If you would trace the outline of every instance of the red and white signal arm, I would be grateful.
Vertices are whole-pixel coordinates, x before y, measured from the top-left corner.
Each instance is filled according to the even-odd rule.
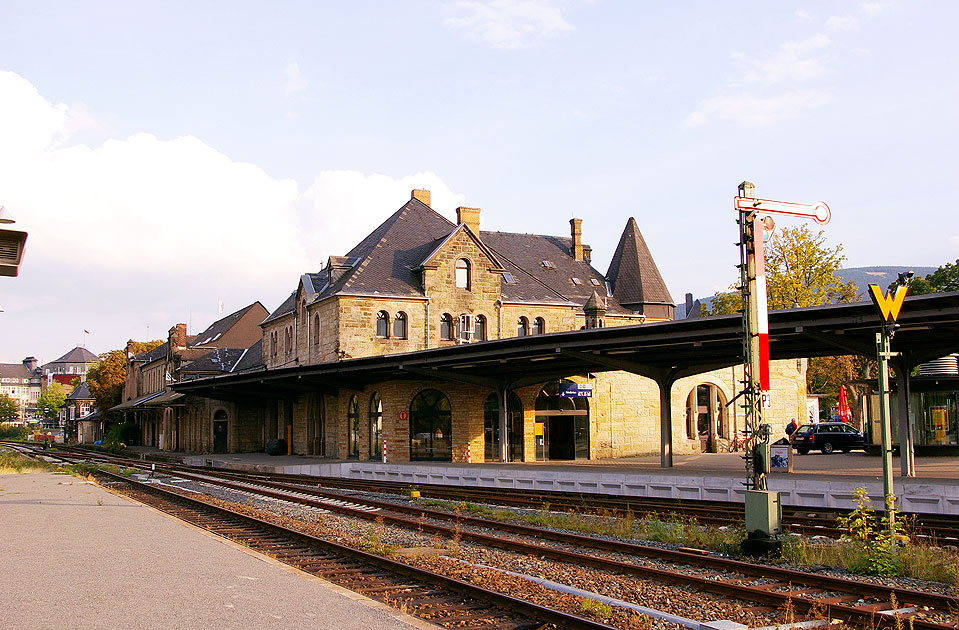
[[[827,204],[821,201],[811,204],[806,204],[736,196],[735,201],[735,209],[742,211],[756,211],[762,213],[784,215],[812,219],[821,225],[827,224],[831,218],[831,211]]]

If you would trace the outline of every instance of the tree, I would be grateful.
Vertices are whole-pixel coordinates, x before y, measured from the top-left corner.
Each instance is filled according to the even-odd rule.
[[[852,282],[845,282],[836,274],[845,260],[841,244],[833,248],[827,246],[823,230],[813,235],[806,225],[795,227],[786,227],[774,234],[765,248],[765,264],[767,287],[767,305],[770,310],[813,306],[836,302],[852,302],[858,297],[858,287]],[[717,292],[709,308],[703,310],[705,316],[736,313],[741,311],[741,301],[738,285],[732,285],[729,292]]]
[[[36,404],[37,409],[40,415],[48,420],[52,420],[58,418],[60,409],[65,404],[66,395],[59,383],[53,382],[38,398]]]
[[[947,263],[925,277],[917,276],[912,279],[909,284],[909,295],[919,295],[955,291],[959,291],[959,258],[955,264]],[[894,290],[898,282],[893,282],[888,286],[888,290]]]
[[[7,394],[0,394],[0,422],[12,422],[19,419],[19,404]]]
[[[99,361],[90,367],[87,373],[87,383],[95,400],[96,408],[103,414],[108,414],[110,408],[120,403],[126,375],[126,349],[110,351],[99,356]],[[132,351],[137,354],[155,349],[164,342],[158,340],[146,342],[134,342],[131,347]]]
[[[798,227],[786,227],[772,236],[765,249],[765,265],[767,285],[767,306],[771,310],[822,305],[827,303],[856,301],[859,291],[854,282],[845,282],[836,274],[845,260],[841,244],[831,248],[827,245],[823,230],[813,235],[808,226],[802,225]],[[807,373],[807,392],[827,395],[822,404],[828,408],[838,397],[839,387],[849,381],[863,377],[869,363],[864,357],[846,356],[810,357]],[[739,287],[734,285],[731,292],[717,292],[709,309],[702,309],[706,316],[741,312],[742,306]],[[847,388],[854,411],[858,406],[858,390]]]

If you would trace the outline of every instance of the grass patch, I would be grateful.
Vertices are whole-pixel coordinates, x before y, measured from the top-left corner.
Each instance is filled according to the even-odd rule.
[[[36,459],[17,453],[10,451],[4,451],[0,453],[0,474],[12,474],[38,472],[48,472],[56,469],[56,466],[43,460]]]
[[[583,613],[598,619],[608,619],[612,614],[612,607],[608,604],[595,600],[587,598],[582,598],[580,601],[580,607]]]
[[[385,556],[390,556],[394,554],[395,547],[384,543],[382,538],[386,532],[385,522],[382,517],[376,517],[374,525],[367,530],[362,541],[360,543],[364,550],[374,554]]]

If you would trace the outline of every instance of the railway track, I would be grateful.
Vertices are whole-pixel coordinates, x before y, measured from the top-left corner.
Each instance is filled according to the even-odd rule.
[[[954,614],[959,610],[959,599],[907,589],[884,587],[873,584],[707,555],[691,550],[675,550],[552,531],[428,509],[418,505],[404,505],[341,494],[297,484],[249,479],[244,475],[221,472],[191,472],[158,465],[158,472],[196,481],[327,510],[354,517],[463,540],[497,549],[537,556],[559,562],[690,587],[703,591],[775,608],[789,608],[802,615],[826,607],[826,616],[841,619],[861,627],[879,628],[897,625],[905,616],[912,628],[919,630],[941,630],[958,627]],[[635,562],[636,557],[671,563],[672,567],[666,568]],[[546,547],[540,542],[529,542],[523,538],[549,541],[558,545]],[[489,534],[484,531],[508,533],[509,537]],[[883,611],[898,611],[899,619]],[[949,619],[944,623],[933,619]]]
[[[548,504],[550,510],[574,512],[637,516],[674,514],[696,519],[699,524],[717,526],[738,524],[744,520],[744,508],[741,503],[666,499],[587,493],[551,492],[532,492],[519,490],[427,484],[418,487],[422,497],[455,501],[463,501],[532,509],[538,509]],[[849,512],[839,509],[811,509],[785,506],[783,510],[783,526],[785,530],[809,536],[837,537],[843,533],[836,518]],[[901,516],[910,523],[912,537],[937,544],[959,545],[959,520],[953,515],[901,512]],[[323,477],[305,477],[311,481],[321,483],[323,487],[406,495],[412,486],[408,483]],[[302,483],[305,476],[275,473],[247,473],[252,476],[268,480]],[[116,457],[77,448],[80,454],[103,461],[113,461],[127,465],[134,465],[143,461]],[[199,471],[210,470],[202,467],[191,467]]]
[[[905,623],[918,630],[941,630],[958,627],[959,599],[951,597],[750,563],[709,555],[693,550],[675,550],[552,531],[429,509],[421,505],[402,505],[303,485],[304,477],[295,477],[300,483],[265,479],[263,475],[251,475],[155,464],[156,472],[318,508],[351,516],[452,538],[457,537],[473,543],[609,572],[688,586],[703,591],[775,608],[788,608],[800,614],[826,609],[826,615],[863,627],[878,628]],[[637,557],[671,563],[670,569],[637,561]],[[129,460],[126,464],[143,466],[143,461]],[[490,535],[489,531],[505,533],[510,536]],[[898,610],[898,617],[888,614],[889,610]],[[555,544],[546,548],[544,540]]]
[[[441,627],[475,629],[530,630],[549,626],[601,630],[610,630],[612,626],[529,602],[387,558],[348,547],[241,513],[190,498],[162,488],[103,471],[93,473],[105,485],[192,524],[249,547],[254,550],[371,598],[399,607],[406,612]]]

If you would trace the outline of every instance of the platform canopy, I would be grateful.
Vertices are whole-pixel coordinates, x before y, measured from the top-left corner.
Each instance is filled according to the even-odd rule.
[[[628,326],[563,332],[503,339],[413,352],[267,370],[255,370],[182,382],[171,386],[178,392],[229,400],[246,400],[263,397],[294,397],[309,390],[335,394],[339,389],[361,390],[364,385],[404,378],[431,378],[469,383],[500,391],[592,372],[623,370],[653,378],[662,385],[671,385],[676,379],[741,363],[743,359],[742,324],[739,314]],[[772,360],[846,354],[875,355],[875,336],[881,325],[877,309],[869,301],[769,312],[770,356]],[[924,362],[959,350],[959,292],[907,297],[898,320],[900,325],[891,347],[900,354],[901,367],[908,370]]]

